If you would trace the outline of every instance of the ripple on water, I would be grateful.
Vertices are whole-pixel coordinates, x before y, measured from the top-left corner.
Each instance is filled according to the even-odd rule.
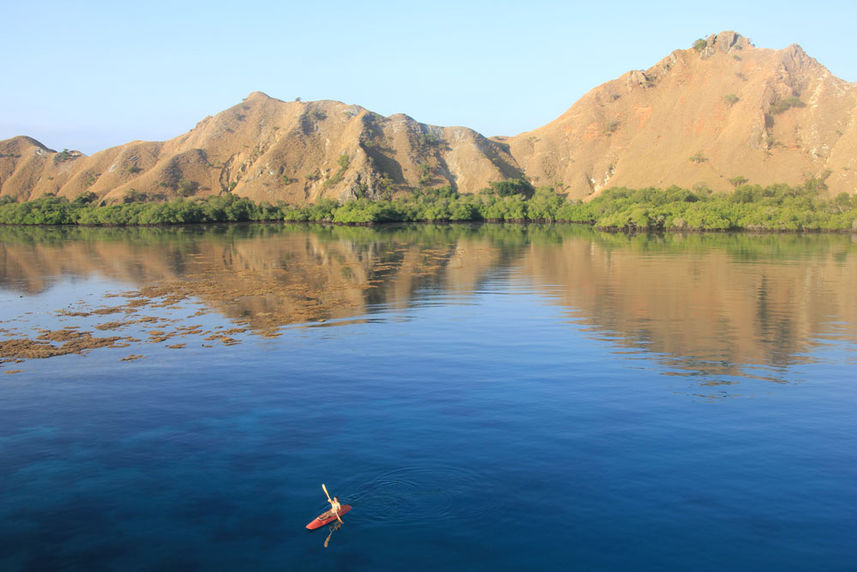
[[[487,509],[478,507],[472,500],[479,496],[485,484],[485,475],[466,467],[447,465],[401,467],[375,476],[364,475],[362,479],[356,475],[351,482],[360,480],[360,484],[343,483],[343,497],[359,511],[361,521],[386,524],[394,522],[399,526],[430,524],[435,526],[440,522],[460,521],[478,519],[487,515]]]

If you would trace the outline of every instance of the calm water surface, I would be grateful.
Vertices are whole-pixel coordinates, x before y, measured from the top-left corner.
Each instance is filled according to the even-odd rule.
[[[0,228],[0,497],[0,570],[393,570],[521,570],[547,566],[579,570],[854,570],[857,553],[857,246],[850,236],[615,236],[572,227],[424,226],[370,229],[261,226],[104,230]],[[320,484],[354,508],[340,529],[309,532],[303,526],[327,505]]]

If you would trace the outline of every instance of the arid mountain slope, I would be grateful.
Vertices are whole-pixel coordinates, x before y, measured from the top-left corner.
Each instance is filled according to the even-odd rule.
[[[537,186],[550,185],[574,198],[585,198],[611,186],[704,186],[722,192],[738,182],[799,184],[812,177],[824,180],[831,194],[857,192],[857,85],[838,79],[796,45],[780,50],[759,49],[735,32],[723,32],[696,43],[693,48],[675,51],[647,71],[633,71],[591,90],[553,123],[513,137],[486,138],[468,128],[427,126],[405,115],[381,116],[361,107],[333,101],[285,102],[254,92],[238,105],[203,120],[187,133],[166,142],[133,142],[86,156],[74,151],[54,152],[28,136],[0,141],[0,195],[26,201],[50,193],[72,198],[90,190],[107,203],[129,200],[232,193],[259,201],[302,203],[324,198],[387,197],[422,187],[449,185],[463,193],[476,192],[493,182],[525,175]]]
[[[86,156],[76,152],[53,152],[31,138],[19,137],[0,142],[0,194],[25,200],[51,193],[71,198],[89,190],[108,202],[119,202],[143,193],[155,198],[169,198],[179,195],[206,195],[230,192],[259,201],[304,203],[326,197],[342,200],[362,196],[373,197],[386,196],[422,186],[450,185],[467,194],[488,186],[490,182],[521,176],[505,144],[489,140],[468,128],[428,126],[403,115],[383,117],[360,107],[332,101],[302,102],[283,102],[256,91],[239,104],[201,122],[187,133],[166,142],[133,142]]]
[[[509,138],[496,138],[509,144],[514,157],[535,185],[556,185],[578,199],[612,186],[655,187],[705,185],[715,190],[731,189],[730,179],[741,177],[758,184],[798,184],[810,177],[825,178],[831,194],[857,192],[857,85],[838,79],[796,45],[778,51],[756,48],[747,39],[733,32],[723,32],[696,43],[692,49],[676,51],[646,71],[632,71],[589,92],[556,120],[540,128]]]

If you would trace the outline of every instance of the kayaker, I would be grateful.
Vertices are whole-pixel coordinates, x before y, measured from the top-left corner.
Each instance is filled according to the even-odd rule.
[[[339,513],[341,509],[341,505],[339,502],[337,497],[333,497],[333,499],[328,498],[328,502],[332,505],[331,506],[330,512],[336,516],[337,520],[341,523],[343,522],[339,516]]]

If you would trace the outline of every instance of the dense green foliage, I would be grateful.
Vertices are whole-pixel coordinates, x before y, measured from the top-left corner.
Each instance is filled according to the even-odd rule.
[[[28,202],[20,203],[10,202],[0,203],[0,224],[25,224],[66,225],[70,224],[123,226],[128,225],[173,224],[213,222],[232,222],[282,219],[280,209],[264,204],[256,204],[248,199],[228,195],[197,200],[179,199],[167,202],[134,202],[105,206],[93,205],[95,194],[85,193],[73,201],[54,196],[47,196]]]
[[[489,221],[493,222],[554,221],[587,223],[602,229],[630,231],[706,230],[805,231],[857,231],[857,198],[844,193],[832,199],[822,195],[824,180],[812,179],[802,186],[774,185],[766,187],[742,184],[744,177],[736,177],[732,184],[737,183],[735,192],[716,194],[708,190],[694,191],[677,187],[665,189],[607,189],[589,202],[572,201],[548,188],[535,189],[525,179],[497,182],[476,195],[461,195],[448,187],[418,190],[402,198],[378,200],[361,198],[341,204],[328,199],[304,206],[259,204],[231,195],[192,199],[181,198],[167,202],[134,202],[98,207],[94,193],[85,193],[73,201],[49,195],[26,203],[16,203],[7,198],[0,200],[0,224],[19,224],[116,226],[258,221],[323,222],[351,225],[399,222]]]
[[[588,203],[578,204],[565,209],[563,219],[591,222],[601,228],[628,230],[727,230],[782,231],[857,230],[857,199],[844,193],[832,199],[819,195],[818,181],[813,179],[802,186],[774,185],[766,187],[745,184],[738,186],[733,193],[714,194],[709,191],[696,192],[675,187],[664,190],[652,189],[608,189]]]
[[[498,183],[476,195],[460,195],[447,188],[418,191],[404,199],[378,200],[359,199],[341,205],[331,202],[301,207],[284,207],[286,221],[326,221],[349,224],[366,224],[387,222],[436,221],[557,221],[590,223],[599,228],[630,231],[699,230],[811,231],[830,230],[842,231],[857,230],[857,198],[844,194],[832,199],[821,196],[823,184],[814,179],[801,186],[774,185],[767,187],[739,184],[733,193],[716,194],[706,190],[694,191],[673,187],[666,189],[608,189],[589,202],[569,201],[547,188],[535,189],[518,181]]]

